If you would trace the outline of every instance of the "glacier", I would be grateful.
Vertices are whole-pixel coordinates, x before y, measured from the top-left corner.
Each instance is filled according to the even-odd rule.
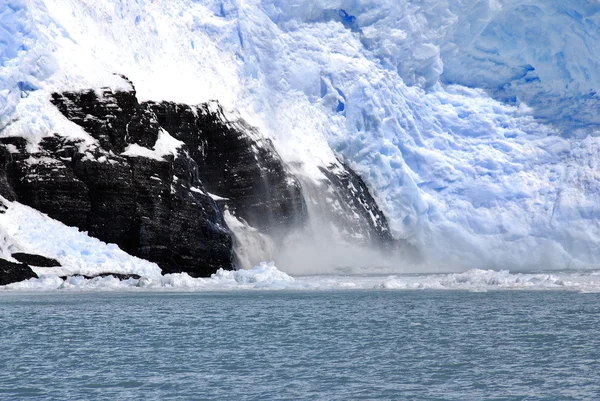
[[[50,92],[124,86],[117,73],[134,80],[140,100],[170,100],[193,104],[217,98],[229,112],[238,114],[272,140],[282,158],[307,179],[319,179],[319,166],[328,166],[338,156],[362,177],[388,219],[392,233],[418,247],[425,259],[422,270],[464,271],[471,269],[555,269],[600,267],[600,114],[598,90],[600,86],[600,4],[593,0],[532,0],[525,3],[514,0],[422,0],[418,1],[322,0],[179,0],[173,1],[9,0],[0,6],[0,136],[26,135],[34,148],[41,138],[58,130],[83,138],[87,134],[70,125],[49,103]]]

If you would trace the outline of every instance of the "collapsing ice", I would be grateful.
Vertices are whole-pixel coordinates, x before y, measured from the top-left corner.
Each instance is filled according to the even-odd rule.
[[[0,137],[28,136],[28,146],[36,146],[44,137],[76,131],[47,101],[51,93],[75,93],[91,89],[99,95],[106,86],[114,93],[130,88],[116,73],[125,74],[137,84],[140,102],[169,100],[181,104],[198,104],[217,98],[227,110],[236,110],[268,139],[284,163],[303,185],[303,197],[310,218],[305,220],[305,237],[326,235],[313,228],[320,219],[311,202],[331,165],[346,166],[358,175],[386,219],[391,238],[411,245],[397,261],[404,266],[406,254],[418,248],[427,268],[460,271],[471,268],[532,269],[597,268],[600,264],[600,208],[598,110],[598,21],[600,9],[594,1],[545,2],[445,0],[435,2],[378,1],[255,0],[241,4],[206,1],[191,4],[166,2],[106,3],[91,8],[83,2],[69,2],[70,12],[64,13],[65,2],[42,0],[0,5],[6,50],[0,58]],[[280,268],[297,273],[323,271],[324,265],[309,260],[287,269],[299,256],[279,264],[281,245],[268,242],[281,236],[266,232],[248,216],[243,216],[230,205],[230,228],[247,227],[237,233],[238,262],[247,268],[270,255],[250,255],[256,244],[275,257]],[[312,247],[292,240],[301,256]],[[265,236],[246,241],[242,236],[257,233]],[[341,236],[358,236],[342,226]]]

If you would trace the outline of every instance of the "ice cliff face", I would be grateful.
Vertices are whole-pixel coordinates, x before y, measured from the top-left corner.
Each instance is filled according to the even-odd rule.
[[[597,91],[600,85],[600,5],[595,1],[432,0],[412,1],[268,1],[121,1],[13,0],[0,7],[3,50],[0,59],[0,124],[3,136],[26,135],[32,146],[67,124],[49,103],[49,93],[108,87],[120,89],[115,73],[127,75],[136,85],[140,100],[165,100],[194,104],[216,98],[229,110],[234,110],[272,140],[279,154],[299,178],[315,181],[325,178],[322,169],[336,163],[336,154],[362,177],[387,218],[392,234],[415,245],[434,269],[463,269],[472,267],[535,268],[596,267],[600,264],[599,112]]]
[[[444,61],[444,71],[441,81],[486,89],[494,98],[517,105],[524,103],[533,109],[532,114],[539,119],[557,124],[564,131],[569,131],[574,127],[586,127],[600,124],[598,85],[600,81],[600,59],[596,56],[600,50],[600,4],[595,1],[516,1],[483,2],[456,6],[450,9],[460,17],[457,25],[463,29],[453,29],[450,41],[441,45],[441,56]]]

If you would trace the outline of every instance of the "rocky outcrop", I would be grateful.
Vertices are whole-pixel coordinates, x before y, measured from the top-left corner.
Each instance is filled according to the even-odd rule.
[[[30,266],[41,267],[57,267],[62,265],[54,259],[45,257],[44,256],[26,253],[21,252],[17,252],[10,255],[19,262]]]
[[[54,93],[51,101],[65,117],[82,128],[95,142],[57,132],[31,148],[22,137],[0,138],[0,195],[35,208],[68,225],[74,226],[103,241],[116,244],[128,253],[157,263],[165,273],[185,272],[195,277],[208,276],[220,268],[234,269],[233,236],[224,219],[225,209],[240,221],[277,241],[308,222],[309,210],[306,200],[318,211],[317,216],[336,226],[335,230],[350,241],[389,248],[395,246],[385,218],[362,180],[347,166],[340,162],[321,169],[325,178],[320,182],[301,183],[289,170],[277,153],[272,143],[240,119],[227,117],[217,101],[193,106],[171,102],[138,102],[133,84],[129,90],[117,91],[112,90]]]
[[[22,263],[16,263],[5,260],[0,258],[0,286],[9,284],[25,280],[32,278],[38,278],[37,274],[27,265]]]
[[[141,279],[141,276],[136,274],[128,274],[108,273],[103,273],[95,275],[84,275],[62,276],[58,277],[63,280],[67,280],[71,277],[81,277],[85,279],[103,278],[108,277],[113,277],[121,281],[129,280],[130,279],[137,280]]]
[[[389,249],[398,246],[398,242],[392,236],[386,219],[362,179],[351,169],[342,162],[338,162],[320,170],[328,180],[321,183],[319,192],[323,194],[324,200],[320,203],[339,230],[345,237],[363,243]]]
[[[223,213],[212,194],[227,198],[229,210],[264,230],[274,229],[301,223],[306,215],[300,184],[289,172],[269,142],[241,123],[228,122],[217,103],[193,106],[164,102],[138,103],[133,86],[131,90],[115,92],[107,89],[100,94],[94,91],[58,93],[53,94],[52,101],[65,117],[80,126],[97,141],[93,145],[58,133],[41,141],[36,152],[28,152],[25,140],[17,137],[0,139],[0,195],[35,208],[68,225],[75,226],[104,241],[116,244],[128,253],[157,263],[165,273],[185,272],[195,277],[208,276],[220,268],[230,269],[234,267],[231,233],[224,222]]]

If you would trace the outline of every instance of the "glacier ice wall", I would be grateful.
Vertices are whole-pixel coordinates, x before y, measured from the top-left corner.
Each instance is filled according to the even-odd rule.
[[[503,101],[517,104],[524,103],[533,108],[533,113],[537,118],[567,127],[583,127],[593,124],[600,125],[600,112],[597,107],[600,102],[598,91],[600,80],[600,5],[597,1],[527,1],[506,0],[494,2],[479,2],[475,5],[461,4],[451,8],[455,14],[460,16],[457,27],[453,30],[449,40],[441,46],[441,56],[444,61],[443,81],[484,88],[494,97]]]
[[[40,85],[40,81],[46,78],[54,71],[55,65],[53,58],[43,39],[40,40],[36,24],[40,22],[33,19],[30,13],[30,7],[37,7],[43,10],[43,4],[36,2],[28,2],[21,0],[8,0],[0,3],[0,130],[8,124],[17,104],[25,92],[37,89]]]
[[[531,17],[531,10],[515,6],[516,2],[472,1],[403,1],[389,2],[363,1],[261,1],[261,7],[244,7],[242,33],[247,64],[271,94],[304,94],[294,102],[314,106],[310,116],[304,116],[312,127],[320,125],[329,143],[366,179],[388,217],[397,236],[413,240],[435,264],[523,268],[555,268],[598,264],[597,246],[599,227],[597,168],[598,129],[593,116],[595,112],[585,87],[598,87],[597,77],[584,73],[568,78],[544,54],[572,46],[568,41],[555,43],[551,39],[560,32],[579,44],[577,58],[565,60],[564,68],[581,71],[594,69],[597,25],[582,22],[593,29],[571,34],[571,20],[578,18],[565,2],[547,2],[538,18]],[[513,49],[515,41],[522,46],[524,57],[531,65],[528,78],[516,77],[511,63],[522,64]],[[472,55],[480,46],[477,34],[495,43],[500,56],[483,58]],[[580,19],[597,18],[597,10],[574,1],[571,7],[588,9]],[[510,90],[536,101],[533,105],[508,99]],[[506,21],[507,16],[523,11],[521,24]],[[280,121],[295,108],[288,103],[278,114]],[[566,103],[587,119],[579,119],[562,105]],[[537,42],[529,44],[535,34],[518,28],[524,26],[538,32]],[[561,84],[581,91],[560,92]],[[550,125],[545,116],[556,118],[562,124]],[[277,96],[270,108],[280,110]],[[506,68],[489,68],[492,61]],[[500,27],[512,32],[503,36]],[[558,18],[563,25],[553,26]],[[545,18],[552,12],[556,19]]]
[[[582,126],[600,123],[599,112],[595,110],[600,98],[597,92],[600,81],[600,4],[595,1],[572,0],[568,1],[474,0],[354,1],[326,1],[303,0],[290,2],[278,1],[261,1],[272,21],[285,30],[291,27],[295,30],[305,23],[317,24],[330,20],[338,21],[359,36],[361,44],[387,69],[396,71],[406,84],[430,88],[439,82],[486,89],[494,98],[517,105],[524,103],[533,108],[533,114],[538,118],[557,123]]]
[[[4,129],[3,136],[34,127],[37,132],[52,132],[60,117],[43,114],[48,91],[119,85],[114,73],[125,74],[135,82],[141,98],[194,103],[216,98],[270,136],[283,157],[308,177],[319,177],[318,166],[330,163],[337,152],[368,184],[397,237],[405,238],[422,249],[430,264],[445,269],[598,267],[600,263],[599,113],[597,91],[599,86],[600,6],[593,0],[542,1],[490,0],[211,0],[137,1],[13,0],[2,12],[2,43],[8,43],[8,58],[3,56],[0,73],[1,94],[10,93],[0,106],[0,121],[21,121]],[[35,78],[35,86],[16,92],[22,74]],[[48,56],[32,45],[20,47],[25,40],[49,50]]]

